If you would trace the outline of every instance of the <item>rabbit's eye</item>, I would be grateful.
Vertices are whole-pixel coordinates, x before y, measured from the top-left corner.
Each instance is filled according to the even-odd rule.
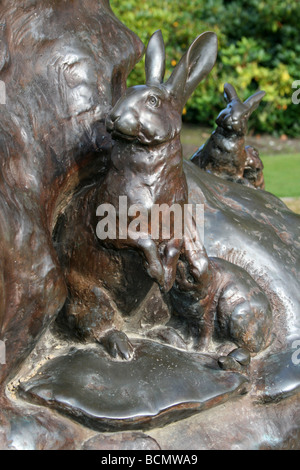
[[[150,95],[147,100],[150,106],[154,107],[158,107],[160,103],[159,97],[158,99],[156,96],[152,95]]]

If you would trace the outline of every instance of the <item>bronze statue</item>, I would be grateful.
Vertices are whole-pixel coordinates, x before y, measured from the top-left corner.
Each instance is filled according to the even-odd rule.
[[[259,152],[254,147],[247,145],[245,148],[246,154],[246,158],[243,176],[245,180],[249,182],[256,188],[265,189],[265,184],[263,172],[264,166],[262,161],[259,156]]]
[[[195,338],[198,343],[195,349],[208,350],[214,336],[220,336],[223,340],[227,339],[243,350],[245,355],[250,358],[250,353],[257,353],[266,348],[269,343],[272,329],[272,310],[266,295],[249,274],[243,269],[221,258],[209,258],[209,275],[198,275],[194,282],[187,280],[189,275],[189,267],[185,261],[179,262],[177,281],[171,292],[171,298],[175,315],[180,316],[190,324],[190,328],[196,332]]]
[[[227,107],[221,111],[216,120],[217,127],[208,140],[193,156],[191,160],[196,164],[202,168],[224,178],[245,184],[250,183],[255,187],[263,189],[264,185],[263,177],[261,173],[263,166],[258,154],[257,150],[249,146],[245,147],[245,138],[247,131],[247,126],[249,117],[257,108],[265,95],[265,91],[258,91],[244,102],[240,100],[234,87],[227,82],[224,86],[224,96],[227,102]]]
[[[217,53],[217,37],[212,33],[204,33],[195,40],[174,70],[170,78],[164,84],[165,64],[165,53],[162,35],[159,30],[151,37],[146,53],[146,85],[129,88],[106,118],[107,127],[115,141],[111,158],[112,163],[98,195],[98,201],[112,204],[117,208],[120,196],[127,196],[129,205],[140,204],[150,212],[154,204],[166,204],[170,207],[177,203],[182,209],[188,201],[187,184],[183,169],[182,147],[180,143],[181,119],[182,112],[187,100],[202,79],[209,73],[215,62]],[[133,240],[128,237],[125,241],[118,239],[115,248],[130,247],[142,252],[146,261],[148,274],[159,283],[164,292],[168,292],[174,283],[179,256],[183,245],[183,240],[172,238],[168,240],[159,239],[157,243],[152,240],[151,227],[146,236]]]
[[[163,83],[165,58],[161,32],[153,34],[146,51],[146,84],[126,90],[126,77],[144,52],[142,42],[113,15],[108,0],[40,1],[13,2],[4,0],[1,6],[1,80],[6,83],[7,98],[1,114],[0,231],[0,340],[5,346],[6,365],[0,364],[0,447],[4,449],[97,449],[294,448],[299,442],[299,395],[300,377],[297,352],[300,330],[299,274],[300,270],[300,218],[269,192],[254,189],[263,185],[262,167],[254,150],[245,148],[242,134],[234,141],[243,156],[235,155],[231,182],[182,160],[180,141],[181,110],[190,93],[212,68],[218,51],[215,34],[202,33],[188,49],[169,80]],[[120,196],[126,196],[130,205],[138,204],[148,212],[152,204],[204,205],[205,232],[200,244],[194,245],[193,236],[175,237],[175,220],[169,237],[150,238],[149,226],[136,237],[100,240],[96,233],[101,203],[115,206]],[[126,230],[137,214],[127,214]],[[194,233],[194,218],[187,233]],[[249,184],[235,184],[246,177]],[[261,93],[253,100],[258,103]]]

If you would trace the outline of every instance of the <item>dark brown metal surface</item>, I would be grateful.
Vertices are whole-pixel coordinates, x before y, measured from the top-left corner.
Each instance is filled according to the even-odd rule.
[[[228,104],[217,120],[218,128],[201,151],[207,172],[190,162],[183,162],[180,143],[181,111],[190,94],[215,65],[218,41],[213,33],[202,33],[189,47],[169,79],[164,82],[165,51],[161,32],[155,32],[146,48],[146,84],[126,89],[126,78],[143,53],[144,45],[112,13],[108,0],[40,1],[2,1],[0,8],[0,79],[6,83],[6,105],[1,105],[0,128],[0,339],[5,345],[5,364],[0,364],[0,447],[4,449],[164,448],[299,448],[299,402],[300,370],[295,349],[300,341],[300,219],[272,194],[255,189],[264,187],[261,161],[256,150],[245,146],[247,119],[265,94],[259,92],[242,104],[231,85],[224,86]],[[204,205],[205,236],[197,250],[192,251],[190,238],[167,237],[136,239],[99,240],[96,234],[98,205],[108,203],[118,207],[119,196],[127,196],[129,204],[140,204],[149,211],[154,204]],[[151,437],[118,432],[151,427]],[[252,388],[248,395],[238,396],[248,381]],[[114,437],[105,436],[98,431],[115,430]],[[201,414],[180,421],[196,411]],[[90,417],[90,406],[97,411]],[[103,415],[103,402],[108,406]],[[34,406],[25,400],[35,400]]]

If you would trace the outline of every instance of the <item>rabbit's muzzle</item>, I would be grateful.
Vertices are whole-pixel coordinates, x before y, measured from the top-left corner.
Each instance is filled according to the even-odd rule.
[[[111,113],[107,116],[106,121],[106,125],[107,131],[111,133],[113,138],[119,138],[127,140],[131,140],[135,139],[138,135],[138,131],[139,127],[138,125],[138,121],[132,112],[128,111],[125,115],[117,116]]]

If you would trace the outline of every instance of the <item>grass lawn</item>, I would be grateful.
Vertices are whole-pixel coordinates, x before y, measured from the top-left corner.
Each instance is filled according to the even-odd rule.
[[[298,214],[300,214],[300,198],[287,198],[289,199],[282,198],[287,207],[288,207],[294,212]]]
[[[281,198],[300,198],[300,154],[280,154],[272,156],[273,155],[261,156],[264,166],[264,174],[266,186],[266,190]]]

